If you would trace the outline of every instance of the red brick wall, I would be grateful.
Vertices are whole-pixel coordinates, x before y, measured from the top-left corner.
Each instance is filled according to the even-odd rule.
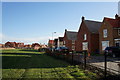
[[[15,48],[16,47],[16,43],[14,42],[6,42],[5,45],[5,47],[11,47]]]
[[[99,51],[99,34],[91,34],[91,45],[90,43],[91,48],[90,52],[95,53],[97,51]]]
[[[99,30],[99,45],[100,53],[103,53],[102,48],[102,41],[109,41],[109,46],[113,46],[113,28],[108,22],[104,20],[100,29]],[[107,34],[108,32],[107,38],[104,38],[103,35],[103,30],[106,29],[107,29]]]
[[[70,39],[69,41],[66,35],[66,32],[64,35],[63,41],[65,41],[65,47],[68,47],[71,52],[72,49],[72,41]]]
[[[76,43],[76,51],[82,51],[83,50],[82,47],[83,49],[82,44],[84,42],[88,42],[88,48],[91,48],[90,47],[90,43],[89,45],[90,37],[90,33],[88,29],[84,23],[85,22],[82,22],[80,28],[78,32]],[[87,40],[84,40],[84,34],[87,34]],[[91,49],[89,49],[89,50],[90,50]]]
[[[82,22],[80,28],[78,32],[76,44],[76,51],[82,51],[83,49],[82,45],[83,47],[82,43],[84,42],[88,42],[88,52],[93,53],[97,50],[95,49],[99,49],[99,34],[93,34],[89,31],[84,22]],[[84,34],[87,34],[87,40],[84,40]]]

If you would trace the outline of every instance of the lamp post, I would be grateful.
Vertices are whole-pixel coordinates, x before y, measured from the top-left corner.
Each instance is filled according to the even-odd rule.
[[[53,39],[53,34],[57,33],[56,32],[52,32],[52,41]],[[52,44],[52,52],[53,50],[53,45],[54,41]]]

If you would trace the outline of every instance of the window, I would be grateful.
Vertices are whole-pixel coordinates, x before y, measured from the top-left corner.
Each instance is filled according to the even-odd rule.
[[[118,29],[118,34],[120,37],[120,29]]]
[[[64,43],[65,45],[65,40]]]
[[[107,29],[104,29],[103,32],[103,37],[106,38],[107,36]]]
[[[75,50],[75,46],[72,46],[72,50]]]
[[[105,50],[106,47],[109,47],[109,41],[102,41],[102,50]]]
[[[115,44],[117,47],[120,47],[120,41],[116,41]]]
[[[84,40],[87,40],[87,34],[84,34]]]
[[[83,50],[88,50],[88,42],[84,42],[82,43],[83,47]]]
[[[72,40],[72,44],[75,44],[75,40]]]

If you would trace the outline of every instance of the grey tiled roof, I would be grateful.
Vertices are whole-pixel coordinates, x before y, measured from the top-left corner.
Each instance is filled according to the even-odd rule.
[[[90,32],[94,33],[98,33],[99,28],[101,27],[102,22],[94,21],[88,20],[84,20],[85,23]]]
[[[68,40],[76,40],[77,38],[77,32],[70,31],[66,31],[66,33]]]

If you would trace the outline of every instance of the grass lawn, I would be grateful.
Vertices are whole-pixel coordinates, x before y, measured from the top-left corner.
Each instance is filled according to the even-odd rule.
[[[0,53],[0,56],[2,56],[2,75],[3,79],[8,78],[14,79],[12,78],[17,79],[22,79],[31,78],[29,79],[34,78],[42,78],[50,80],[48,79],[52,78],[51,79],[62,78],[62,80],[66,79],[67,78],[71,79],[74,80],[72,79],[89,80],[95,80],[99,77],[96,74],[88,71],[84,71],[84,70],[78,68],[78,66],[73,66],[66,62],[61,60],[58,60],[49,56],[46,55],[46,54],[38,52],[35,50],[25,50],[19,49],[15,49],[13,50],[3,50],[1,55]]]

